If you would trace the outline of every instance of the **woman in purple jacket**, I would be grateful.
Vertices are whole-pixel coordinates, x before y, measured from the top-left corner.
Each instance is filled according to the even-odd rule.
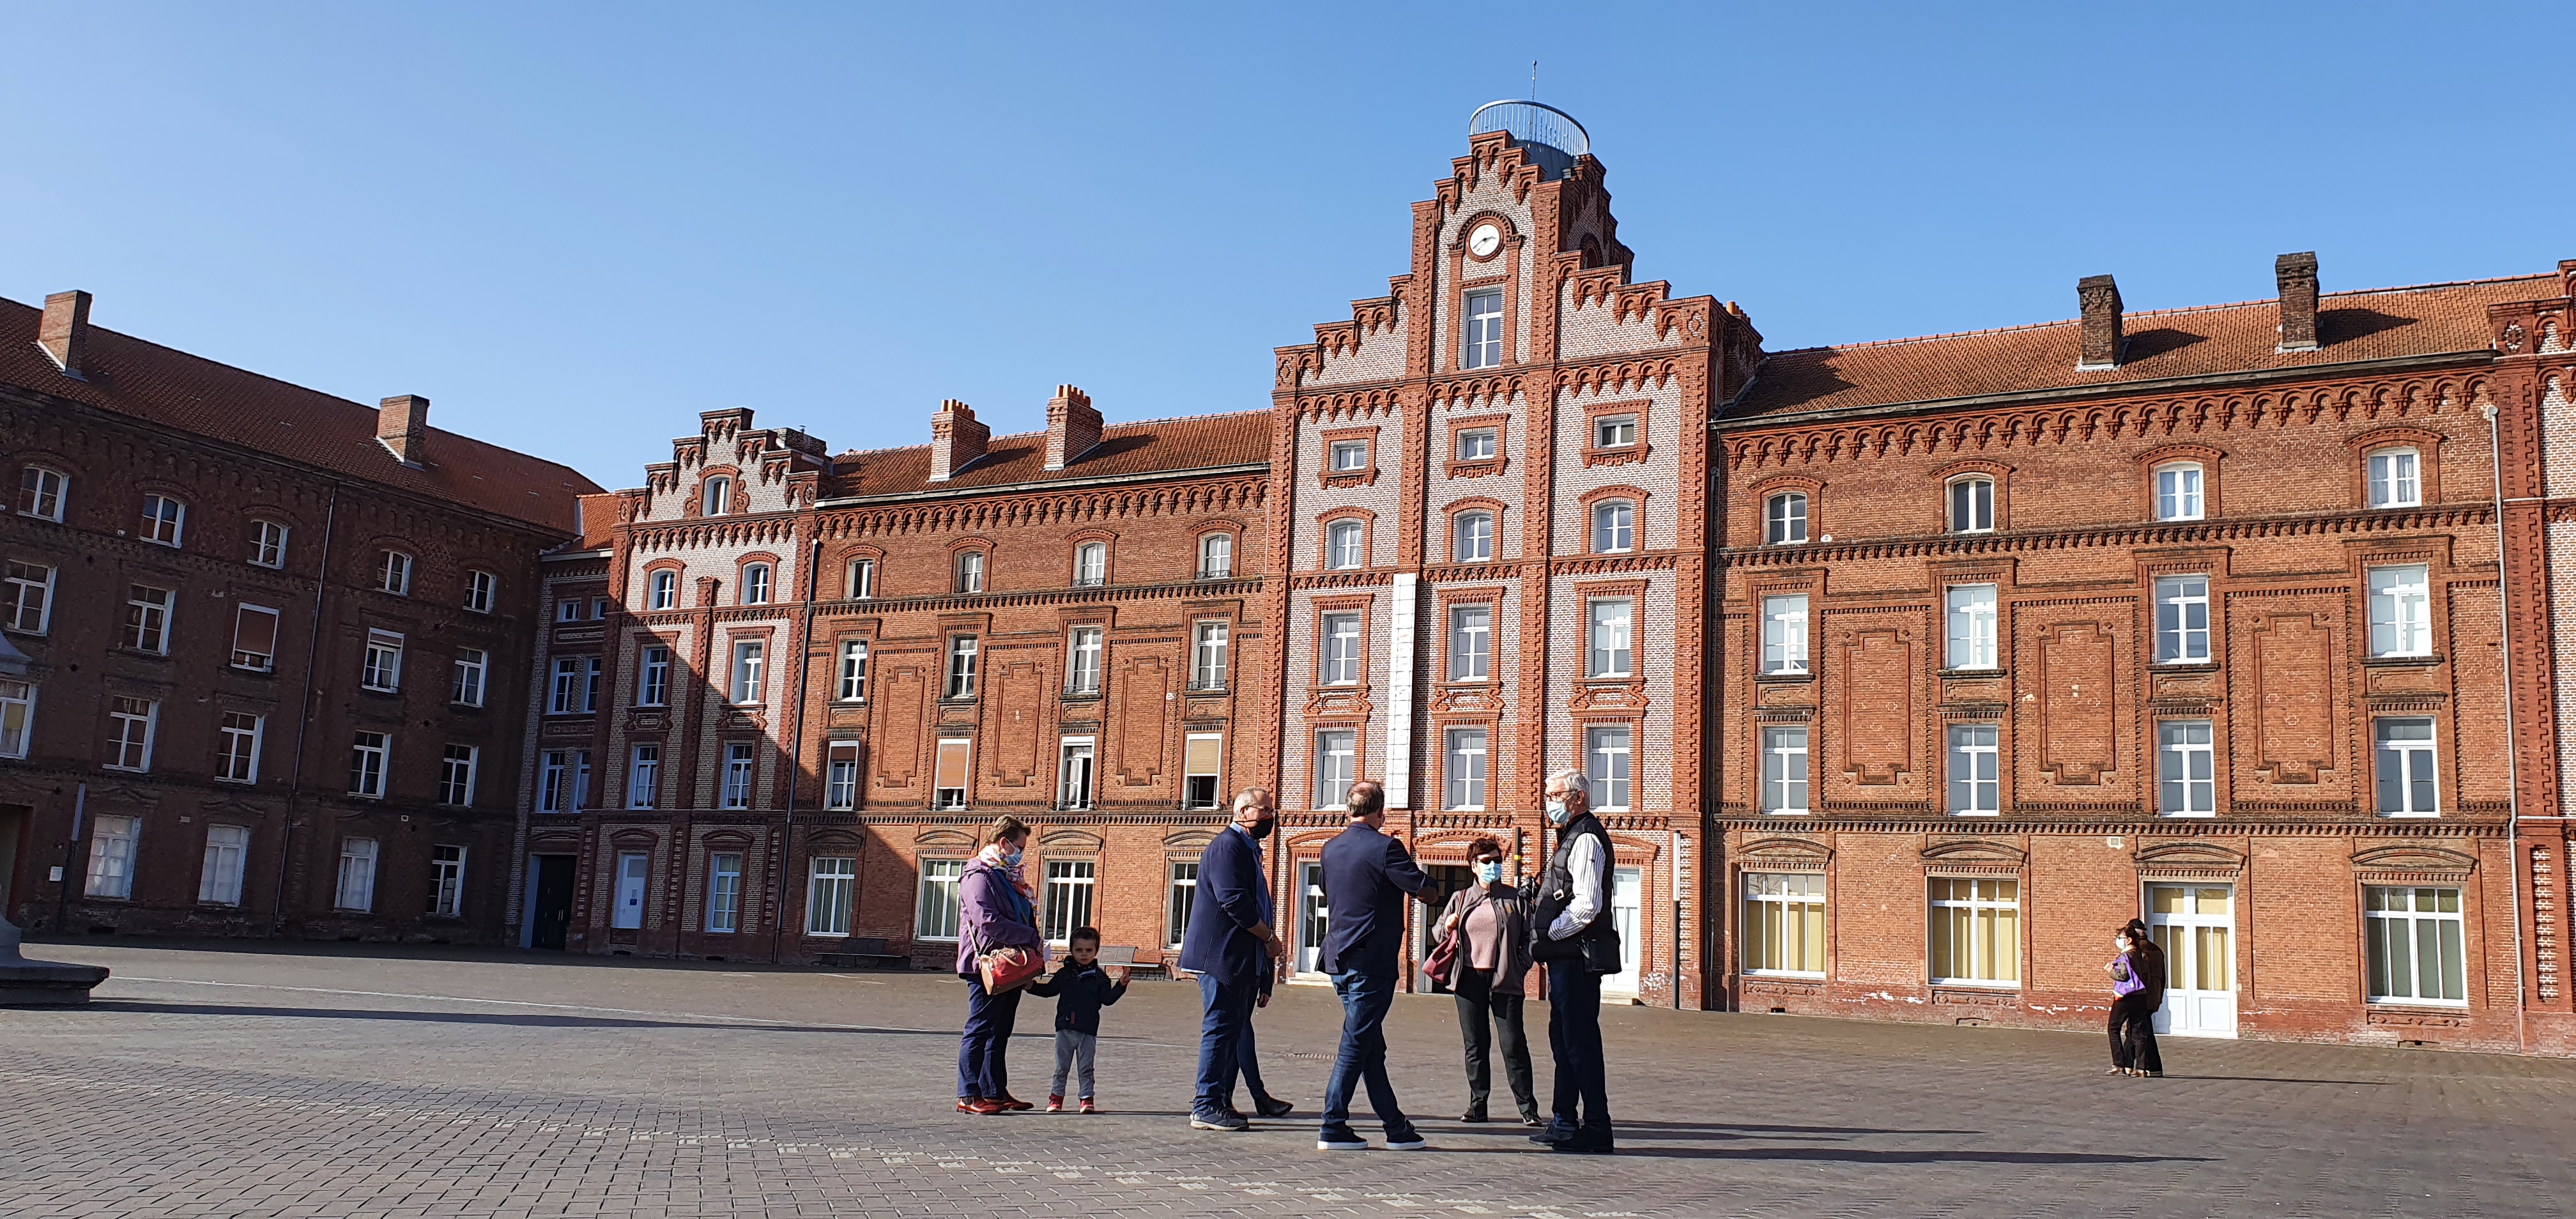
[[[1034,1106],[1008,1094],[1006,1056],[1022,988],[990,995],[983,986],[977,960],[979,953],[1010,947],[1023,949],[1042,961],[1046,950],[1035,923],[1032,888],[1019,873],[1030,827],[1006,814],[991,824],[978,855],[964,867],[959,883],[961,918],[957,972],[968,984],[969,1005],[959,1052],[958,1111],[982,1114],[1027,1110]]]

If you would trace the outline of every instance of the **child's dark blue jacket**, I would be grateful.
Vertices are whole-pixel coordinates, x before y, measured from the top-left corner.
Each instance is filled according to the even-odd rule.
[[[1116,1002],[1126,989],[1126,982],[1112,982],[1107,973],[1097,961],[1087,965],[1078,965],[1068,960],[1060,964],[1052,976],[1028,986],[1028,993],[1041,997],[1058,996],[1055,1028],[1097,1036],[1101,1008]]]

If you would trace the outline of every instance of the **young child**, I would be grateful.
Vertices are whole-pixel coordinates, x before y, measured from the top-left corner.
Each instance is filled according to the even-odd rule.
[[[1101,1008],[1116,1002],[1124,993],[1129,981],[1126,966],[1102,966],[1096,962],[1100,947],[1100,931],[1088,926],[1076,929],[1069,938],[1067,959],[1060,961],[1053,972],[1028,986],[1030,995],[1058,997],[1055,1027],[1056,1066],[1045,1111],[1051,1113],[1063,1111],[1068,1075],[1078,1067],[1079,1113],[1095,1114],[1094,1061]]]

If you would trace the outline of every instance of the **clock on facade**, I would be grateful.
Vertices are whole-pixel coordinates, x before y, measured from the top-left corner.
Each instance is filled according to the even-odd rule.
[[[1468,247],[1471,254],[1480,259],[1492,256],[1500,246],[1502,239],[1501,233],[1495,225],[1489,223],[1478,226],[1469,236]]]

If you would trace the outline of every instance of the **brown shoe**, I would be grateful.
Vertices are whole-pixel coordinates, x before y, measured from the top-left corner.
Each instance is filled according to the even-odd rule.
[[[962,1107],[965,1112],[980,1115],[990,1115],[1005,1112],[1007,1107],[1003,1102],[985,1098],[976,1098],[964,1103]]]
[[[997,1103],[1002,1109],[1010,1111],[1027,1111],[1035,1109],[1035,1105],[1029,1102],[1022,1101],[1006,1093]]]

